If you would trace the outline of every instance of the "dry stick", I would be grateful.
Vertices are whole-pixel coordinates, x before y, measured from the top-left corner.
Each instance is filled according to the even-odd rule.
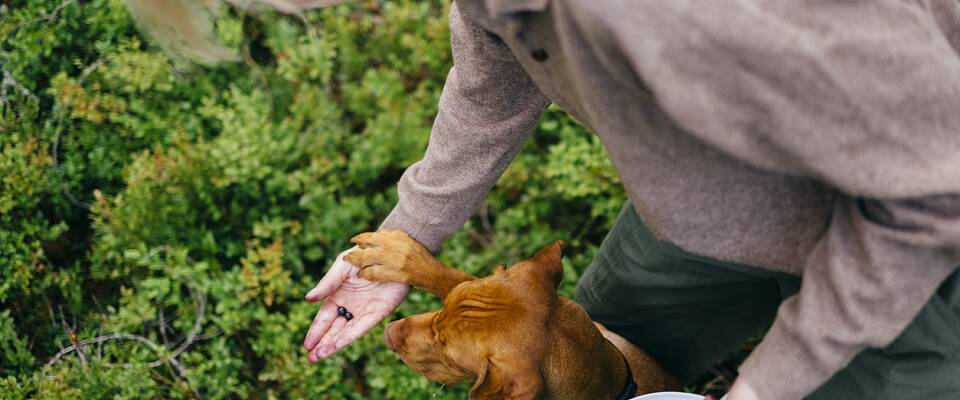
[[[51,323],[53,327],[58,327],[57,320],[55,314],[53,310],[52,305],[48,298],[44,294],[44,299],[47,307],[50,318]]]
[[[197,314],[193,328],[186,338],[176,350],[171,354],[146,364],[147,366],[152,368],[162,365],[165,361],[169,361],[180,370],[182,375],[182,368],[176,358],[197,340],[198,335],[201,328],[205,312],[206,300],[205,296],[197,296]],[[56,354],[46,365],[51,366],[63,356],[82,347],[92,344],[118,339],[139,341],[159,352],[163,347],[151,340],[142,336],[120,332],[79,341],[74,345],[65,348]],[[130,367],[136,365],[132,363],[124,363],[120,364],[103,364],[115,367]]]
[[[223,329],[218,329],[217,332],[210,333],[206,334],[198,335],[195,337],[195,341],[201,341],[210,339],[218,336],[223,333]]]
[[[97,297],[94,293],[91,293],[91,297],[101,317],[101,322],[104,322],[106,313],[104,309],[100,303]],[[102,359],[103,342],[97,345],[97,359]],[[97,331],[97,337],[101,334],[103,330],[103,323],[98,324]]]
[[[14,92],[19,91],[24,96],[32,100],[36,100],[37,98],[30,90],[17,82],[10,71],[0,65],[0,69],[3,75],[0,81],[0,104],[5,105],[9,103],[7,96],[7,92],[8,88],[13,90]]]
[[[159,327],[162,340],[165,348],[169,348],[169,342],[166,333],[166,323],[164,314],[163,309],[163,304],[159,304]]]
[[[488,244],[492,244],[496,240],[497,236],[492,226],[490,219],[489,206],[488,202],[484,201],[479,211],[480,213],[481,224],[484,230],[487,237]]]
[[[101,57],[91,64],[84,68],[78,80],[78,85],[82,85],[85,79],[92,73],[97,69],[102,66],[107,62],[106,57]]]
[[[103,356],[102,352],[103,348],[103,343],[99,343],[97,347],[97,359],[101,359],[102,361]],[[98,336],[99,336],[102,331],[99,327],[97,332]]]
[[[172,357],[176,357],[188,348],[192,343],[196,341],[197,336],[202,328],[202,321],[205,310],[206,302],[206,297],[194,295],[196,297],[197,305],[197,316],[195,320],[194,325],[187,337],[181,345],[181,346],[174,351]]]
[[[200,398],[199,392],[189,383],[189,378],[186,374],[186,370],[176,358],[181,354],[191,345],[202,337],[198,334],[202,328],[206,305],[206,296],[196,292],[188,285],[196,303],[196,317],[192,329],[180,346],[169,355],[161,357],[145,365],[152,368],[162,365],[167,365],[173,368],[178,379],[183,378],[187,387],[189,388],[196,398]],[[73,345],[59,351],[45,366],[51,366],[68,353],[75,351],[82,357],[82,347],[93,344],[106,342],[112,340],[131,340],[140,342],[146,345],[156,352],[161,354],[169,349],[143,336],[120,332],[78,341]],[[132,363],[122,363],[118,364],[102,363],[101,365],[108,368],[127,368],[137,365]]]
[[[27,26],[31,25],[38,22],[51,22],[57,18],[59,12],[64,8],[77,0],[65,0],[56,7],[49,13],[45,16],[36,18],[25,23],[18,27],[18,29]]]
[[[146,259],[150,259],[152,258],[161,252],[164,252],[169,251],[169,247],[165,245],[160,245],[151,249],[144,258]],[[192,261],[188,256],[188,261]]]
[[[164,347],[168,349],[171,347],[167,333],[168,329],[171,332],[176,333],[176,331],[167,327],[168,322],[177,318],[179,313],[176,313],[168,319],[165,316],[163,306],[161,303],[159,309],[159,328]],[[160,253],[170,251],[169,247],[165,245],[159,245],[149,250],[144,259],[151,259]],[[193,260],[187,255],[187,260],[193,264]],[[178,336],[174,340],[179,341],[182,336]],[[204,339],[195,339],[199,341]],[[193,295],[192,290],[191,293]]]
[[[120,332],[79,341],[76,344],[66,348],[57,353],[45,366],[51,366],[63,356],[70,352],[91,344],[106,342],[112,340],[133,340],[145,344],[153,350],[161,354],[164,349],[162,346],[143,336]],[[175,374],[180,378],[187,380],[187,385],[199,398],[199,394],[196,391],[189,383],[189,377],[186,376],[186,370],[178,360],[174,357],[168,356],[147,364],[151,368],[158,366],[162,364],[171,366],[176,370]],[[102,363],[101,365],[108,368],[127,367],[133,366],[135,364],[129,363],[116,364],[108,363]]]
[[[50,318],[51,323],[54,328],[58,328],[57,319],[53,310],[52,305],[48,297],[44,294],[44,298],[48,311]],[[62,350],[64,350],[64,348],[58,337],[56,345]]]
[[[72,326],[67,324],[65,317],[65,313],[63,311],[62,306],[58,306],[60,314],[61,324],[62,329],[65,331],[70,339],[71,343],[76,343],[76,330],[77,326],[75,318]],[[77,348],[76,350],[82,366],[86,366],[86,358],[84,353],[81,348]]]

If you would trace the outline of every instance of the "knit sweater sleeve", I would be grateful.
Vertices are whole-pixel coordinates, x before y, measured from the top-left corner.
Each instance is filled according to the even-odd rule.
[[[914,199],[881,201],[849,197],[838,199],[831,225],[808,260],[800,292],[783,302],[771,330],[755,351],[741,367],[741,377],[764,399],[799,399],[811,393],[847,364],[861,351],[869,347],[887,346],[903,331],[941,284],[960,264],[960,194],[931,196]]]
[[[454,65],[448,76],[440,99],[439,110],[424,157],[406,170],[398,184],[399,201],[381,227],[403,230],[433,252],[437,251],[443,241],[464,223],[516,155],[535,126],[549,102],[537,88],[504,43],[472,21],[463,19],[454,2],[450,12],[450,24]]]

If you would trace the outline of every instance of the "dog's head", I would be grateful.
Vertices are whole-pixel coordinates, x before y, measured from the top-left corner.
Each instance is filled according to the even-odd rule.
[[[476,380],[470,392],[470,399],[500,398],[517,399],[532,399],[539,394],[544,384],[540,368],[545,348],[545,328],[558,306],[559,298],[555,290],[562,278],[561,258],[564,245],[560,240],[549,245],[530,258],[521,261],[506,269],[498,266],[492,275],[479,279],[462,283],[450,292],[439,311],[421,314],[393,322],[384,331],[384,342],[409,366],[429,379],[443,383],[453,383],[468,379]]]

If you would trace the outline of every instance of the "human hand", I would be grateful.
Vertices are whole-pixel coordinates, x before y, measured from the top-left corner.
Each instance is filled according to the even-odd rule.
[[[408,285],[390,282],[371,282],[358,276],[359,268],[343,259],[355,247],[340,254],[329,270],[316,286],[306,296],[306,300],[311,302],[324,301],[304,339],[304,346],[308,351],[308,360],[312,363],[327,357],[361,337],[385,318],[400,304],[410,289]],[[353,319],[340,318],[337,309],[341,305],[353,314]]]

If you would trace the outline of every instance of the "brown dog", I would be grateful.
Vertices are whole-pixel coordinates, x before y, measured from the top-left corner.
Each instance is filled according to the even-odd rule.
[[[401,231],[383,230],[377,232],[360,234],[351,240],[360,247],[346,256],[346,260],[361,268],[360,276],[369,280],[405,283],[433,293],[445,300],[439,311],[417,315],[390,323],[384,333],[384,342],[409,366],[431,380],[449,384],[468,379],[475,381],[469,394],[471,399],[604,399],[627,398],[654,391],[677,390],[680,385],[646,354],[622,338],[590,320],[584,310],[574,302],[557,294],[556,289],[562,277],[562,241],[554,242],[530,258],[519,262],[510,268],[497,267],[492,275],[480,278],[442,264],[422,246]],[[628,385],[636,382],[636,390]]]

